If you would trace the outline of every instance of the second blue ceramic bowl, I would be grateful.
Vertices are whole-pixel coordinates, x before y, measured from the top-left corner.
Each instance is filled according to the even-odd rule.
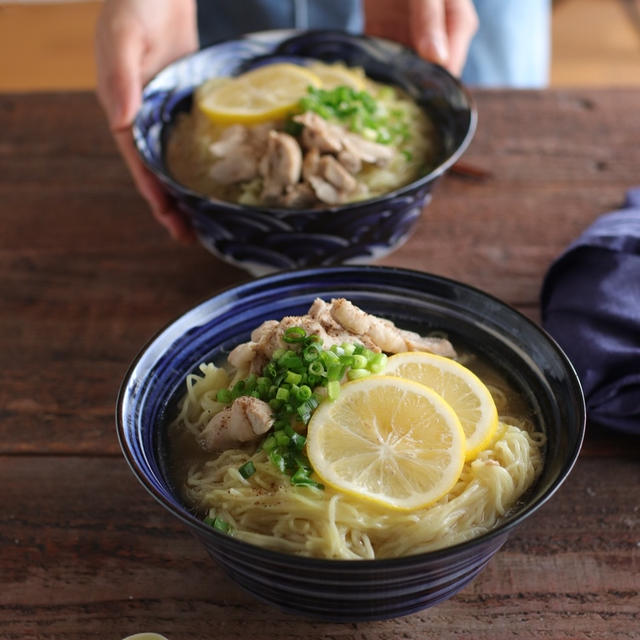
[[[141,108],[134,121],[133,132],[136,145],[145,164],[163,183],[189,217],[202,244],[217,256],[257,275],[290,268],[347,263],[368,263],[396,249],[408,238],[429,199],[433,184],[462,154],[472,139],[476,124],[476,112],[469,94],[459,81],[440,66],[424,61],[411,51],[391,41],[331,31],[274,31],[253,34],[207,48],[171,64],[157,75],[144,89]],[[373,79],[401,87],[426,110],[435,125],[441,149],[434,167],[425,175],[406,186],[380,197],[356,203],[321,209],[291,210],[250,207],[212,199],[194,192],[175,181],[167,170],[164,155],[166,137],[177,115],[191,108],[193,90],[211,77],[236,75],[255,66],[277,61],[302,61],[309,58],[361,67]]]
[[[162,506],[186,524],[214,558],[236,582],[257,597],[294,613],[329,620],[354,621],[390,618],[423,609],[452,596],[477,575],[506,540],[511,531],[543,505],[566,479],[579,453],[585,429],[585,410],[580,384],[572,366],[555,342],[539,327],[505,304],[475,289],[447,279],[413,271],[370,266],[311,269],[272,275],[226,290],[187,312],[159,333],[136,359],[123,382],[117,408],[118,434],[123,452],[137,479]],[[526,398],[547,439],[544,468],[536,484],[498,527],[479,537],[441,550],[405,557],[375,560],[328,560],[303,557],[270,551],[230,537],[201,522],[180,500],[167,472],[166,423],[177,397],[183,393],[185,377],[203,362],[218,359],[239,343],[248,340],[252,329],[265,320],[305,313],[315,298],[346,297],[368,312],[391,319],[400,326],[426,332],[434,328],[447,331],[454,344],[464,344],[492,362]]]

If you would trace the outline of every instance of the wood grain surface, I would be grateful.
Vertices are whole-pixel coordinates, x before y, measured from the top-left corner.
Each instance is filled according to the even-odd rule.
[[[0,487],[0,640],[119,638],[142,630],[156,630],[169,638],[386,640],[404,638],[504,640],[508,638],[625,639],[640,638],[640,444],[637,439],[589,426],[586,442],[575,470],[553,499],[519,528],[481,574],[454,598],[422,613],[378,623],[328,624],[296,618],[256,601],[231,583],[180,523],[167,514],[137,483],[119,452],[114,425],[115,397],[129,362],[149,338],[165,324],[217,290],[249,278],[246,274],[213,258],[201,248],[176,246],[153,220],[134,188],[111,140],[93,94],[64,94],[0,95]],[[381,263],[425,270],[466,282],[496,295],[538,321],[540,283],[550,263],[596,216],[620,206],[626,189],[640,183],[640,90],[476,92],[480,127],[463,163],[488,175],[480,177],[451,173],[440,181],[412,239]]]

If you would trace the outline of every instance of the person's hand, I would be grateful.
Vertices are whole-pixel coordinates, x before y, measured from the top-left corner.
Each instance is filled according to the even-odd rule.
[[[365,16],[365,30],[367,34],[391,39],[412,47],[424,58],[440,64],[457,76],[462,72],[471,40],[478,27],[478,18],[472,0],[364,0]]]
[[[145,168],[134,146],[131,134],[131,124],[141,102],[142,87],[154,74],[171,61],[197,49],[198,43],[195,0],[105,0],[97,22],[95,43],[97,74],[97,95],[106,113],[111,130],[139,191],[149,204],[155,218],[178,240],[185,242],[193,241],[194,233],[185,216],[178,209],[159,181]]]

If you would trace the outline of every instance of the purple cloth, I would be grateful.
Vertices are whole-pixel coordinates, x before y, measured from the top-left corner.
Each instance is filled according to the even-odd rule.
[[[640,434],[640,187],[628,192],[625,208],[600,216],[551,266],[543,283],[541,301],[543,327],[554,337],[570,358],[581,380],[586,400],[588,418],[595,423],[621,431]]]

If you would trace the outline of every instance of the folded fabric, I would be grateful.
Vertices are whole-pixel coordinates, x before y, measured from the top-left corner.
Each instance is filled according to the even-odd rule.
[[[640,187],[628,192],[625,208],[601,216],[552,264],[543,282],[541,304],[543,325],[565,351],[572,362],[582,383],[586,401],[588,420],[621,431],[640,434]]]

